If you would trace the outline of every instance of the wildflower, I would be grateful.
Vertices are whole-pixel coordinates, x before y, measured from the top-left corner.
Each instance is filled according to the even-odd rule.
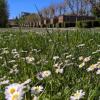
[[[20,90],[21,86],[20,88],[20,84],[15,83],[13,84],[12,84],[6,87],[5,94],[11,94],[11,95],[15,92]]]
[[[7,62],[5,61],[2,65],[3,67],[6,66],[7,66]]]
[[[31,93],[34,94],[38,94],[42,92],[43,90],[43,86],[35,86],[31,88]]]
[[[9,80],[5,80],[1,82],[0,81],[0,85],[8,84],[9,82]]]
[[[66,60],[63,62],[68,63],[69,63],[70,60]]]
[[[79,67],[80,68],[81,68],[85,66],[85,62],[84,62],[80,64]]]
[[[97,46],[100,47],[99,43]]]
[[[52,39],[49,39],[49,42],[52,42]]]
[[[75,94],[69,98],[71,99],[69,100],[80,100],[82,97],[83,99],[83,97],[85,94],[86,93],[82,91],[84,90],[77,90]]]
[[[92,54],[95,54],[100,52],[100,50],[96,50],[95,52],[92,52]]]
[[[22,97],[24,93],[23,90],[24,87],[21,85],[17,83],[13,83],[15,84],[12,84],[6,87],[5,90],[5,96],[6,100],[21,100]]]
[[[26,57],[27,64],[28,62],[29,64],[33,62],[35,60],[34,57],[28,57],[30,56]]]
[[[37,53],[41,51],[42,50],[34,49],[32,50],[35,51]]]
[[[23,99],[23,96],[22,93],[16,92],[12,95],[10,100],[22,100]],[[9,99],[8,100],[9,100]]]
[[[32,100],[39,100],[39,97],[35,96],[34,97]]]
[[[55,56],[54,55],[53,60],[55,60],[59,59],[59,56]]]
[[[16,75],[19,71],[16,67],[14,71],[15,73]]]
[[[14,55],[13,58],[19,58],[20,57],[20,53],[19,55],[18,53]]]
[[[13,54],[17,54],[18,53],[16,49],[12,49],[11,53]]]
[[[94,51],[96,52],[92,52],[92,54],[95,54],[99,52]]]
[[[76,47],[81,47],[85,46],[85,44],[80,44]]]
[[[45,71],[37,73],[36,77],[37,75],[37,79],[42,80],[44,79],[42,78],[45,78],[51,75],[51,71],[47,70],[49,71]]]
[[[100,74],[100,70],[99,68],[96,72],[96,74]]]
[[[44,71],[43,70],[42,75],[44,78],[50,76],[51,75],[51,71],[47,70],[49,71]]]
[[[1,48],[3,49],[2,54],[8,54],[9,53],[8,48]]]
[[[15,63],[17,61],[13,60],[9,60],[11,61],[8,61],[8,63]]]
[[[86,62],[90,61],[91,57],[91,56],[84,58],[83,62]]]
[[[40,73],[36,73],[38,74],[36,76],[38,80],[43,80],[42,72],[38,72]]]
[[[84,59],[83,56],[80,56],[79,59],[79,61],[82,61]]]
[[[0,81],[4,80],[6,77],[7,76],[2,76],[4,77],[0,78]]]
[[[71,56],[73,55],[70,55],[66,56],[66,59],[73,57]]]
[[[12,74],[12,73],[16,74],[20,71],[16,68],[14,69],[10,69],[10,72],[8,73]]]
[[[96,63],[99,65],[100,65],[100,60]]]
[[[3,59],[2,55],[1,57],[0,55],[0,59]]]
[[[20,84],[23,85],[23,86],[29,84],[31,81],[31,79],[26,80],[24,83]]]
[[[87,69],[88,73],[90,71],[93,71],[96,67],[97,69],[97,64],[93,64],[88,68]]]
[[[62,74],[64,70],[63,68],[58,68],[54,71],[57,73],[61,73]]]
[[[96,50],[96,52],[100,52],[100,48],[99,50]]]
[[[60,65],[57,63],[53,65],[53,67],[58,68]]]
[[[22,50],[19,52],[23,53],[27,53],[29,51]]]
[[[13,67],[14,69],[17,68],[18,65],[16,63]]]

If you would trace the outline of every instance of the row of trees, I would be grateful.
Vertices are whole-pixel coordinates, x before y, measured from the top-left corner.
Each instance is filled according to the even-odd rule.
[[[64,14],[79,15],[94,15],[98,17],[100,17],[100,1],[98,0],[62,0],[64,1],[57,4],[52,4],[48,7],[47,8],[43,8],[40,12],[42,16],[46,18],[47,17],[48,18],[49,16],[49,18],[60,15]]]

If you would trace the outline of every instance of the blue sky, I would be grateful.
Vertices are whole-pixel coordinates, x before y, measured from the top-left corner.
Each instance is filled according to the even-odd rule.
[[[55,3],[63,1],[61,0],[8,0],[9,12],[10,16],[9,17],[10,19],[14,18],[19,15],[22,11],[27,12],[36,12],[36,8],[34,6],[35,3],[39,9],[43,9],[41,8],[46,7],[52,3]]]

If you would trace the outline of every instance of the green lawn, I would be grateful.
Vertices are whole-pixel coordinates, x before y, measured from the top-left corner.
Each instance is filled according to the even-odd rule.
[[[83,100],[99,100],[100,98],[100,32],[86,31],[68,31],[66,32],[57,32],[50,34],[51,33],[43,34],[36,34],[32,32],[25,33],[17,32],[12,32],[0,33],[0,82],[2,82],[5,80],[9,80],[9,84],[1,84],[0,87],[0,100],[5,100],[5,87],[11,84],[16,83],[22,84],[24,82],[28,79],[31,79],[31,82],[26,84],[26,88],[22,90],[25,92],[23,96],[23,100],[32,100],[35,96],[39,98],[39,100],[70,100],[70,97],[75,94],[77,90],[81,90],[82,89],[85,94],[82,99]],[[41,86],[44,88],[38,93],[31,92],[31,88],[34,86]],[[43,76],[41,76],[44,70],[48,72]],[[10,99],[12,100],[20,100],[22,99]]]

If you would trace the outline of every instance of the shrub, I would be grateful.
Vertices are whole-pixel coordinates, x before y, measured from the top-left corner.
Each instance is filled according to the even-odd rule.
[[[95,20],[93,24],[95,27],[100,27],[100,20]]]
[[[76,27],[82,28],[82,21],[77,21],[76,23]]]
[[[75,23],[69,22],[65,23],[64,22],[64,27],[75,27]]]
[[[100,27],[100,20],[88,20],[86,21],[77,21],[76,23],[76,27],[83,28],[89,28],[96,27]]]

